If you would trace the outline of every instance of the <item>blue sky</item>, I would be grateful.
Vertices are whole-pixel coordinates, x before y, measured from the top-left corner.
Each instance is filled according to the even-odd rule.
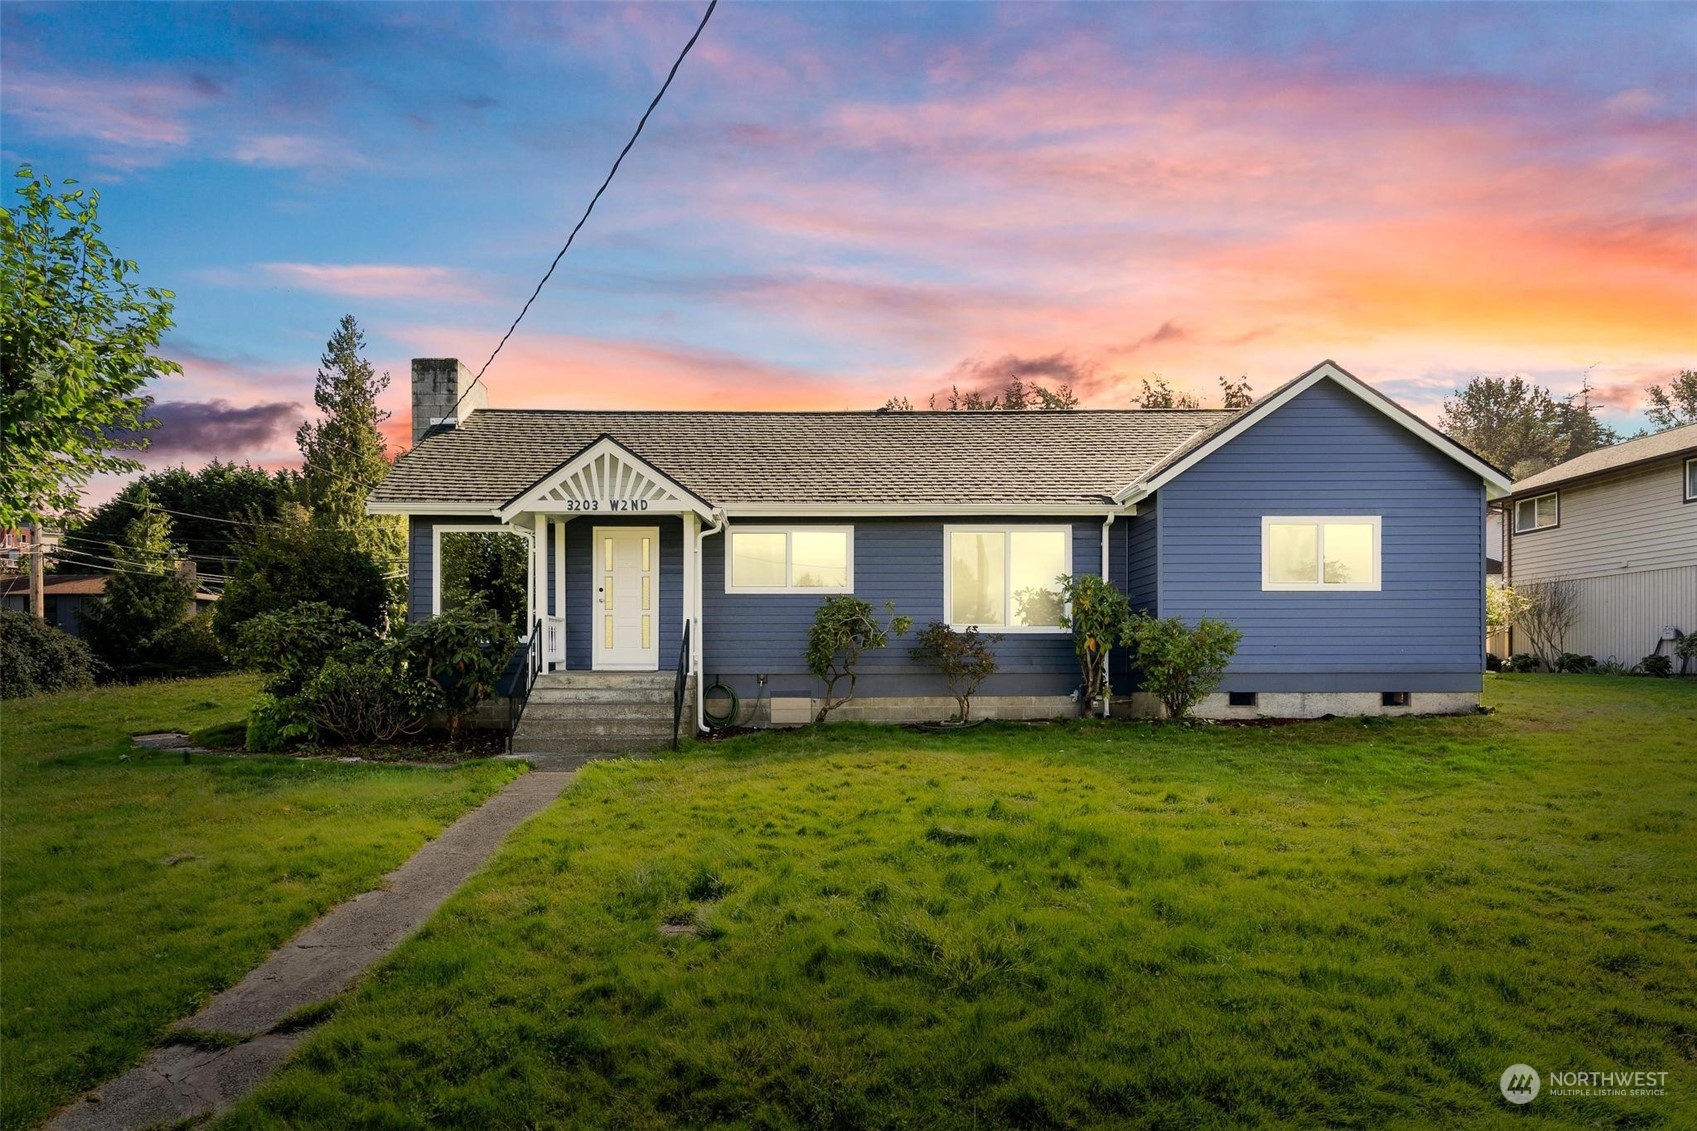
[[[1151,373],[1208,396],[1220,374],[1243,374],[1264,391],[1328,355],[1431,416],[1445,392],[1474,373],[1525,373],[1568,393],[1588,370],[1614,421],[1632,425],[1646,385],[1697,363],[1697,168],[1690,61],[1697,53],[1697,10],[1688,5],[794,5],[725,3],[593,219],[488,379],[493,404],[604,407],[861,407],[1021,372],[1072,382],[1093,406],[1123,405]],[[154,391],[172,410],[151,461],[290,460],[321,347],[343,312],[359,317],[403,419],[408,357],[453,354],[480,365],[552,257],[702,12],[700,5],[9,4],[0,9],[0,143],[8,163],[101,189],[108,242],[179,299],[168,351],[186,370]]]

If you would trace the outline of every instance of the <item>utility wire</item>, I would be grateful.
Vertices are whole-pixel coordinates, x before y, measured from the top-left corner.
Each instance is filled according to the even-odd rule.
[[[624,158],[634,146],[650,116],[662,100],[683,62],[703,32],[719,0],[711,0],[699,24],[673,64],[663,84],[641,117],[634,132],[613,163],[606,177],[591,199],[583,214],[572,229],[562,247],[510,326],[472,381],[457,399],[452,414],[457,419],[459,406],[477,385],[543,289],[616,174]]]

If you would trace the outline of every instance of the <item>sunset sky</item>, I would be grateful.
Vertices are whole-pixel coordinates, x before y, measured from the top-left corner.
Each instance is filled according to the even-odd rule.
[[[1074,385],[1089,407],[1122,407],[1151,373],[1215,402],[1217,376],[1245,374],[1263,392],[1328,356],[1433,419],[1443,396],[1474,374],[1524,374],[1567,394],[1589,373],[1613,423],[1636,428],[1643,388],[1697,362],[1697,5],[771,5],[724,3],[576,246],[485,380],[496,407],[848,408],[992,383],[1011,372]],[[343,312],[359,317],[404,433],[410,356],[457,356],[478,367],[541,275],[701,15],[704,5],[36,5],[4,4],[1,143],[7,163],[100,188],[106,239],[152,283],[177,292],[176,328],[164,348],[186,371],[154,389],[163,422],[148,462],[290,461],[321,348]]]

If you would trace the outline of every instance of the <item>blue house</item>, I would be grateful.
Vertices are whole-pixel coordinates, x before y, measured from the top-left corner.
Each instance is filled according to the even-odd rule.
[[[981,688],[975,709],[986,717],[1043,718],[1075,713],[1079,675],[1054,580],[1060,574],[1101,573],[1153,615],[1227,619],[1244,634],[1223,686],[1197,713],[1217,717],[1450,712],[1473,709],[1482,690],[1486,503],[1510,489],[1504,475],[1335,364],[1326,361],[1245,409],[1034,412],[635,412],[492,410],[455,359],[414,360],[414,448],[398,459],[369,502],[369,511],[409,517],[411,617],[424,619],[442,609],[441,543],[456,533],[502,531],[522,538],[529,554],[529,602],[539,680],[520,733],[542,749],[566,739],[613,748],[658,737],[652,722],[594,705],[667,701],[677,668],[741,697],[743,725],[806,721],[823,689],[802,662],[807,629],[824,595],[848,592],[926,623],[937,619],[1000,634],[999,671]],[[855,700],[832,717],[916,721],[946,717],[954,707],[940,678],[897,646],[865,656]],[[1115,670],[1116,710],[1153,711],[1123,663]]]

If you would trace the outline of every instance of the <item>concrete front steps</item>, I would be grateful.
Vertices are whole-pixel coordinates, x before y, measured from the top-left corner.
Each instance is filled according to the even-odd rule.
[[[513,739],[513,755],[530,758],[550,768],[569,768],[594,758],[629,753],[645,753],[669,747],[673,737],[673,696],[676,674],[672,672],[549,672],[538,676]],[[693,733],[695,676],[690,676],[686,688],[681,735]]]

